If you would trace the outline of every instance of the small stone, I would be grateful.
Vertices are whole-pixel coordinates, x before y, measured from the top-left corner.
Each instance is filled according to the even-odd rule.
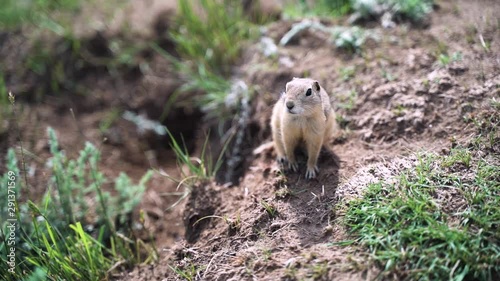
[[[278,48],[276,44],[274,42],[272,38],[268,37],[262,37],[260,43],[260,47],[263,54],[267,57],[271,57],[276,56],[278,52]]]
[[[291,58],[287,56],[285,57],[280,57],[279,60],[279,64],[284,67],[288,68],[292,68],[294,66],[294,62],[290,59]]]
[[[333,227],[331,225],[327,225],[323,230],[323,232],[325,235],[328,234],[332,233],[333,229]]]

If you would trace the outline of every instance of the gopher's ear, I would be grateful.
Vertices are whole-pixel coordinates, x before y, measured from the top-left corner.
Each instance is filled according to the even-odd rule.
[[[288,92],[289,85],[289,81],[287,84],[286,82],[285,91],[286,92]]]
[[[314,81],[313,84],[313,88],[314,86],[315,91],[319,92],[320,90],[320,86],[318,81]]]

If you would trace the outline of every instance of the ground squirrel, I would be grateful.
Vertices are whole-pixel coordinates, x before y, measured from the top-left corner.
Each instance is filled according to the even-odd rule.
[[[306,178],[309,179],[315,178],[318,171],[317,161],[321,147],[332,135],[335,123],[335,115],[331,106],[329,96],[316,80],[305,78],[295,78],[286,84],[286,89],[274,107],[271,120],[271,125],[274,144],[277,152],[278,162],[282,165],[288,164],[288,168],[294,171],[298,171],[298,165],[295,158],[294,152],[296,147],[304,142],[308,156]]]

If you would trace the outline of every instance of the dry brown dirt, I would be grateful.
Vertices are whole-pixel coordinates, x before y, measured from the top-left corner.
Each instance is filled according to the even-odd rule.
[[[500,3],[493,1],[461,1],[439,0],[428,28],[419,28],[403,23],[392,29],[384,29],[373,23],[365,26],[380,36],[378,41],[370,41],[361,54],[354,55],[335,49],[323,33],[306,32],[293,44],[280,48],[277,57],[266,58],[255,43],[246,49],[234,75],[256,89],[244,152],[245,160],[239,183],[231,187],[214,183],[199,184],[182,204],[172,209],[167,209],[178,197],[172,195],[177,185],[157,174],[152,180],[139,208],[146,211],[148,231],[152,233],[160,254],[159,262],[125,270],[113,276],[118,280],[182,280],[171,268],[198,269],[195,280],[373,280],[380,271],[369,264],[369,255],[361,249],[334,244],[350,238],[340,223],[342,213],[338,206],[345,196],[356,194],[369,182],[386,178],[407,165],[396,160],[423,151],[446,153],[453,142],[462,142],[470,138],[475,126],[466,120],[481,112],[483,105],[500,96],[500,43],[499,18],[493,11],[500,11]],[[71,95],[50,95],[37,102],[33,97],[36,80],[21,83],[13,77],[7,79],[7,85],[15,89],[31,89],[18,97],[18,122],[24,146],[30,153],[27,158],[28,166],[35,172],[30,176],[31,194],[35,198],[44,192],[47,175],[44,164],[49,155],[45,130],[48,125],[57,131],[63,149],[74,156],[87,140],[97,144],[102,152],[102,169],[107,175],[115,176],[122,170],[137,180],[149,167],[161,169],[178,176],[174,155],[169,149],[167,138],[151,134],[140,134],[131,122],[118,118],[105,133],[98,128],[114,107],[145,114],[152,119],[159,119],[169,97],[180,85],[168,62],[153,51],[139,54],[138,60],[148,60],[150,68],[146,74],[133,69],[124,71],[117,77],[101,69],[91,69],[83,75],[74,75],[88,91]],[[322,150],[319,161],[320,172],[317,180],[304,180],[305,160],[303,156],[299,174],[279,172],[273,148],[260,146],[271,141],[269,123],[272,106],[291,77],[314,76],[330,94],[342,129],[338,137]],[[178,135],[183,135],[192,149],[199,150],[207,127],[202,125],[202,114],[191,108],[172,110],[162,123]],[[270,24],[265,34],[278,42],[294,22],[282,20]],[[437,63],[441,52],[460,53],[462,59],[444,66]],[[18,144],[15,134],[2,134],[0,138],[0,149]],[[99,50],[101,41],[107,44],[111,38],[89,40],[90,47]],[[0,44],[0,56],[9,58],[8,47],[15,42]],[[353,66],[356,72],[348,79],[343,79],[341,71]],[[387,173],[372,169],[366,167],[387,167]],[[483,47],[479,35],[489,44],[489,51]],[[156,29],[167,28],[168,24],[155,24]],[[161,36],[165,33],[154,31],[151,36]],[[166,39],[163,47],[172,47]],[[351,104],[348,98],[356,92]],[[207,216],[219,216],[200,220]]]

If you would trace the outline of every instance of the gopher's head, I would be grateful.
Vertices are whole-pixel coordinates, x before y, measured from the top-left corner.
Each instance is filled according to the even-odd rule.
[[[322,105],[321,94],[320,92],[321,88],[318,81],[308,78],[295,78],[286,84],[286,89],[284,95],[285,95],[284,102],[287,113],[301,115],[306,116],[314,114],[318,110],[322,110]]]

